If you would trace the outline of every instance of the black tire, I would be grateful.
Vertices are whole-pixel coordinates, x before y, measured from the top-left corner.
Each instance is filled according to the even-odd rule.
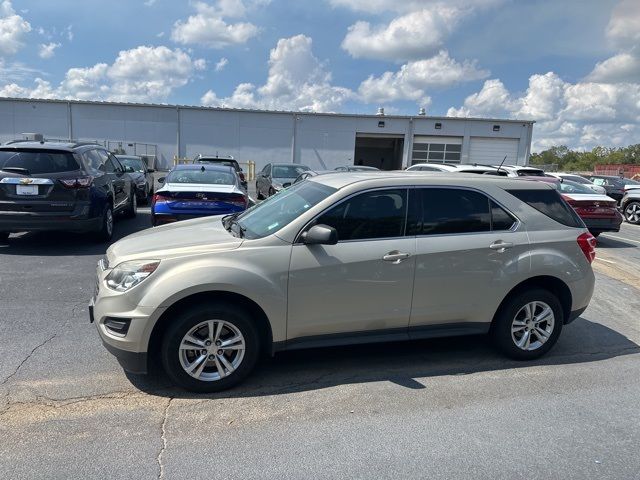
[[[276,191],[272,188],[274,187],[270,187],[269,189],[268,196],[270,197],[274,195],[275,195]]]
[[[149,185],[145,185],[145,188],[143,196],[141,199],[142,202],[146,205],[150,204],[149,203],[150,197]]]
[[[113,208],[110,203],[107,203],[103,210],[101,218],[100,226],[99,230],[95,233],[95,237],[96,241],[101,242],[110,242],[112,238],[113,234],[113,227],[114,221]]]
[[[137,215],[137,196],[134,190],[132,188],[129,205],[127,207],[123,215],[127,218],[135,218]]]
[[[561,304],[557,297],[549,291],[537,288],[516,293],[506,300],[497,314],[492,325],[490,334],[495,345],[507,356],[516,360],[532,360],[540,357],[549,351],[557,341],[561,332],[564,321],[564,316]],[[524,306],[534,301],[542,302],[551,308],[554,316],[554,325],[547,340],[538,347],[532,350],[526,350],[517,346],[512,333],[512,323]],[[539,342],[539,336],[529,334],[531,338],[536,338],[536,342]],[[540,323],[545,327],[549,324]]]
[[[10,232],[0,232],[0,243],[6,243],[10,234],[8,233]]]
[[[195,306],[179,314],[173,321],[164,335],[161,350],[162,363],[166,372],[173,382],[186,389],[194,392],[205,393],[221,391],[230,388],[245,379],[254,368],[260,353],[260,343],[258,333],[251,320],[251,316],[243,309],[235,306],[221,303],[210,303]],[[222,378],[207,381],[196,379],[183,369],[180,358],[180,343],[187,333],[199,324],[208,320],[223,320],[239,330],[244,338],[245,344],[244,356],[233,372]],[[206,360],[207,364],[202,373],[215,375],[218,371],[215,366]],[[234,351],[229,351],[229,355],[235,355]]]
[[[640,224],[640,202],[636,201],[630,201],[625,205],[623,209],[623,213],[625,220],[629,223],[637,225]]]
[[[260,191],[257,182],[256,185],[256,195],[258,200],[264,200],[264,197]]]

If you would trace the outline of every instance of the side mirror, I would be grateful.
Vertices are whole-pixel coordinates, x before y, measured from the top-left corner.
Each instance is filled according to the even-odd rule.
[[[287,182],[283,184],[283,188],[286,188],[291,186],[291,182]]]
[[[323,224],[319,224],[312,227],[301,235],[301,239],[305,245],[335,245],[338,241],[338,234],[335,228]]]
[[[165,182],[166,178],[167,177],[159,177],[161,178],[157,179],[158,183],[162,184],[163,183]]]
[[[153,173],[156,171],[153,169],[147,169],[147,173]]]

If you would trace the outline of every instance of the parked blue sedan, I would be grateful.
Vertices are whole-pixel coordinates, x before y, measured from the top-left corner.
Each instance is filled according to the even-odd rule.
[[[189,164],[175,166],[165,178],[158,179],[162,185],[153,197],[151,208],[152,225],[154,226],[182,220],[206,216],[222,215],[243,211],[247,208],[248,200],[246,193],[242,190],[239,177],[231,167],[226,166],[199,164]]]

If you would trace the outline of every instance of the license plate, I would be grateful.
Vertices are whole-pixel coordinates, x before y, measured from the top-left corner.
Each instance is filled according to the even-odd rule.
[[[16,185],[16,191],[17,195],[38,195],[38,186],[36,185]]]

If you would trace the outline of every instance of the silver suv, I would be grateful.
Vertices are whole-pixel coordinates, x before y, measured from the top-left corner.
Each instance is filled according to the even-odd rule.
[[[498,347],[511,358],[527,360],[541,356],[555,344],[563,327],[587,309],[594,287],[593,261],[595,241],[579,218],[552,187],[540,182],[462,174],[430,176],[403,172],[367,173],[322,174],[300,182],[239,215],[191,220],[136,233],[112,245],[98,267],[96,289],[89,312],[105,345],[129,372],[145,373],[150,363],[159,362],[174,382],[192,391],[209,392],[227,388],[246,378],[262,354],[301,348],[488,333]]]

